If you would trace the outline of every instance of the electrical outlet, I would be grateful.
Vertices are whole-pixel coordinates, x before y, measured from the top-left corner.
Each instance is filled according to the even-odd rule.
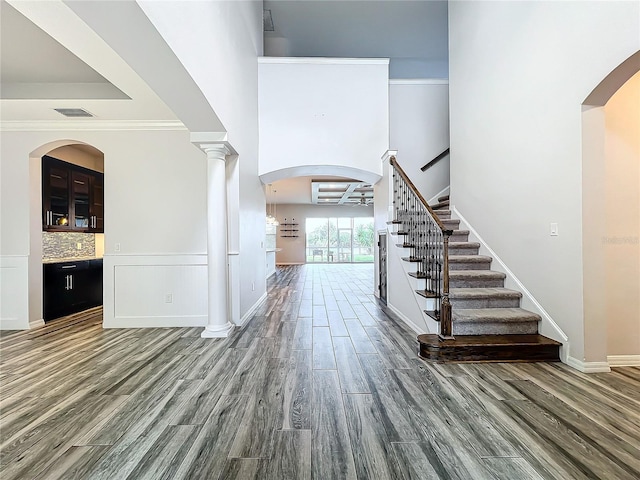
[[[114,248],[115,252],[120,252],[121,250],[121,244],[119,243],[115,243]]]
[[[166,295],[165,293],[165,303],[172,303],[173,301],[173,295],[171,293],[167,293]]]
[[[551,223],[550,226],[550,236],[558,236],[558,224],[556,223]]]
[[[78,242],[76,245],[77,249],[77,250],[81,250],[82,248],[82,244]]]

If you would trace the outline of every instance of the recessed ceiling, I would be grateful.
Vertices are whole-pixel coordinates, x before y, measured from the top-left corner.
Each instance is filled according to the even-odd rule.
[[[0,0],[0,81],[0,118],[4,128],[23,128],[25,123],[39,122],[48,125],[56,124],[77,126],[114,125],[114,121],[180,126],[178,118],[129,64],[125,61],[65,3],[58,1],[10,1]],[[96,118],[66,118],[55,110],[57,108],[85,109]]]
[[[2,86],[0,97],[4,99],[91,98],[111,99],[116,98],[130,98],[97,72],[8,4],[3,0],[0,4],[0,82]],[[73,88],[64,88],[64,84],[72,84]]]
[[[320,205],[346,205],[351,206],[355,205],[362,206],[367,206],[373,203],[373,189],[372,185],[354,180],[334,181],[324,181],[312,180],[311,184],[312,192],[312,203]]]
[[[390,58],[390,78],[448,78],[448,2],[444,0],[426,0],[408,1],[392,0],[352,1],[314,0],[308,1],[264,0],[264,9],[270,11],[274,32],[265,32],[265,56],[326,57],[366,58]]]
[[[342,177],[316,175],[291,178],[274,182],[265,188],[268,204],[306,204],[351,206],[372,204],[373,198],[373,186],[368,183]]]

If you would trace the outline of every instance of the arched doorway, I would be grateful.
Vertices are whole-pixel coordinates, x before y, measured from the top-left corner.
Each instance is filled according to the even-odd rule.
[[[584,270],[584,324],[585,348],[593,357],[606,358],[610,366],[640,365],[640,117],[640,51],[615,68],[592,92],[583,103],[582,121],[583,129],[583,248]]]
[[[289,225],[267,228],[267,266],[270,272],[275,271],[275,264],[334,263],[353,263],[364,258],[362,251],[368,248],[355,233],[366,228],[360,220],[354,222],[355,218],[373,217],[373,185],[381,179],[381,175],[374,171],[345,166],[327,165],[302,165],[275,170],[260,175],[260,179],[266,187],[267,215],[273,214],[273,204],[282,205],[277,212],[278,221]],[[309,243],[307,228],[317,228],[319,233],[316,239]],[[307,224],[307,218],[318,220],[316,227]],[[321,188],[328,190],[325,194],[318,194]],[[368,255],[373,258],[372,245]],[[341,225],[337,217],[343,217]]]
[[[101,150],[85,142],[69,139],[49,142],[32,151],[29,156],[30,188],[29,239],[30,237],[28,266],[29,286],[29,328],[43,326],[43,319],[50,320],[55,316],[55,309],[44,316],[45,280],[44,276],[45,264],[58,265],[61,260],[92,259],[101,259],[104,252],[104,155]],[[76,290],[83,289],[87,294],[90,289],[93,300],[89,303],[93,306],[102,296],[102,267],[95,262],[90,267],[100,269],[92,273],[93,280],[77,278],[73,285]],[[45,172],[60,183],[59,192],[53,192],[48,189],[47,179],[42,179]],[[68,174],[63,176],[49,170],[53,164]],[[62,213],[66,201],[70,204],[66,206],[69,214]],[[63,204],[52,205],[52,197]],[[58,200],[64,197],[64,192],[68,192],[68,200]],[[79,309],[83,303],[78,301]]]

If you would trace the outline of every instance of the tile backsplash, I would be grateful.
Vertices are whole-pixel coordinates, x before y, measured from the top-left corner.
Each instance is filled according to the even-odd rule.
[[[92,257],[96,255],[96,249],[95,234],[89,233],[65,232],[42,232],[43,260],[48,260],[62,258],[75,258]]]

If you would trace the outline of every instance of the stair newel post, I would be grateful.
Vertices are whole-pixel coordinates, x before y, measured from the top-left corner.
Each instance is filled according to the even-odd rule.
[[[453,232],[450,230],[445,230],[443,233],[443,271],[443,285],[440,320],[440,334],[439,336],[442,340],[454,338],[452,330],[452,318],[451,305],[449,299],[449,266],[448,253],[449,239]]]

